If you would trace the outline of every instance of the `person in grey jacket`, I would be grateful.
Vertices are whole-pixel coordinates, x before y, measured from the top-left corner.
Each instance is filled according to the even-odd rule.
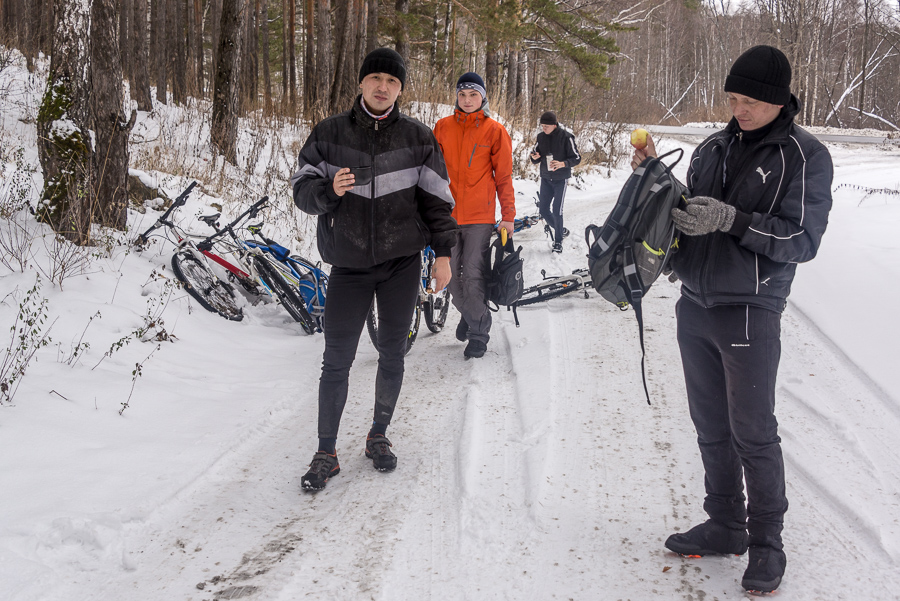
[[[305,490],[319,490],[340,470],[335,446],[339,425],[348,394],[349,374],[368,311],[377,298],[379,359],[375,385],[374,422],[367,437],[365,454],[379,471],[393,470],[398,462],[386,435],[402,386],[407,336],[417,300],[421,265],[421,252],[429,243],[437,256],[434,268],[435,290],[442,290],[451,279],[450,254],[457,237],[457,225],[451,214],[454,204],[441,151],[429,127],[399,112],[397,101],[405,83],[406,67],[399,53],[383,47],[366,55],[359,74],[361,92],[350,110],[326,119],[315,126],[299,154],[299,169],[292,178],[294,203],[304,212],[318,216],[317,243],[321,258],[332,265],[323,324],[325,347],[319,388],[318,449],[301,483]]]
[[[693,153],[686,178],[691,196],[683,209],[673,209],[675,225],[683,233],[673,263],[674,274],[682,281],[682,295],[676,306],[678,336],[691,416],[696,429],[705,475],[707,521],[683,533],[672,534],[664,543],[670,550],[689,556],[750,553],[741,586],[750,591],[771,592],[780,585],[787,563],[781,535],[787,507],[784,465],[774,412],[776,376],[780,355],[780,320],[798,263],[814,259],[826,228],[832,201],[833,162],[825,146],[793,122],[800,103],[790,92],[791,66],[783,53],[772,46],[756,46],[743,53],[732,66],[724,87],[733,118],[725,129],[707,138]],[[656,152],[651,139],[646,149],[634,152],[633,167]]]

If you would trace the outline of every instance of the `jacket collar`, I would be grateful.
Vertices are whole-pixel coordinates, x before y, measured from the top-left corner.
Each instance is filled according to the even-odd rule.
[[[355,99],[350,113],[351,117],[360,125],[366,128],[375,128],[376,122],[379,129],[390,125],[397,121],[400,115],[399,100],[395,102],[391,111],[387,116],[377,119],[371,116],[361,105],[362,99],[361,93]]]

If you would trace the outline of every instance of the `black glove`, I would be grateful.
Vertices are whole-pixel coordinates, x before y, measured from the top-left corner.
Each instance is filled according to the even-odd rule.
[[[677,208],[672,209],[671,214],[677,228],[685,234],[692,236],[705,235],[717,231],[728,231],[734,222],[736,211],[735,207],[710,197],[698,196],[686,200],[687,205],[684,211]]]

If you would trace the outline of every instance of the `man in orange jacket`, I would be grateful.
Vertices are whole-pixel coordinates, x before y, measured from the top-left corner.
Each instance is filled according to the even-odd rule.
[[[460,341],[469,341],[463,355],[468,358],[482,357],[486,350],[491,324],[491,315],[485,300],[490,273],[487,252],[496,221],[496,200],[500,200],[501,218],[499,226],[512,233],[516,214],[514,190],[512,183],[512,153],[510,136],[502,125],[490,117],[484,83],[479,75],[470,71],[461,76],[457,83],[457,100],[455,113],[438,121],[434,129],[435,136],[442,150],[450,179],[450,189],[456,204],[452,214],[459,225],[459,238],[451,253],[452,278],[449,287],[453,303],[462,317],[455,334]]]

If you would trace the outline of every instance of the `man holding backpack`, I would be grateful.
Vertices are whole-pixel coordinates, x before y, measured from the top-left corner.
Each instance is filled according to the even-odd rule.
[[[497,227],[506,229],[511,235],[514,230],[515,211],[515,196],[512,180],[512,147],[510,135],[501,124],[490,117],[484,82],[478,74],[469,71],[459,78],[456,88],[457,101],[454,114],[439,120],[435,126],[434,133],[443,153],[450,179],[450,187],[455,203],[453,215],[459,225],[459,236],[451,257],[452,278],[449,287],[453,303],[462,316],[455,335],[459,341],[469,341],[463,353],[466,358],[481,358],[486,351],[492,320],[486,300],[490,275],[488,250],[495,227],[497,198],[500,204],[501,220]]]
[[[581,159],[572,133],[560,127],[555,113],[547,110],[540,118],[541,133],[537,135],[536,144],[530,156],[532,164],[540,164],[539,212],[545,221],[545,229],[553,239],[552,252],[562,253],[562,239],[569,234],[563,226],[563,207],[567,182],[571,175],[571,168],[579,164]]]
[[[790,93],[791,67],[784,54],[772,46],[756,46],[743,53],[733,64],[723,87],[733,118],[725,129],[709,137],[695,150],[686,176],[690,197],[684,208],[671,211],[677,228],[683,233],[671,266],[682,283],[682,294],[676,306],[677,329],[691,417],[695,426],[705,473],[706,496],[703,507],[711,519],[684,532],[670,535],[664,546],[684,556],[749,553],[749,562],[741,583],[749,591],[772,592],[780,585],[787,563],[782,541],[783,518],[787,508],[784,466],[774,409],[776,376],[780,355],[780,320],[798,263],[814,258],[825,230],[832,201],[830,189],[834,170],[827,148],[793,121],[800,108],[798,99]],[[636,168],[647,156],[657,156],[651,139],[646,148],[634,152],[632,166]],[[746,504],[742,481],[747,487]]]

